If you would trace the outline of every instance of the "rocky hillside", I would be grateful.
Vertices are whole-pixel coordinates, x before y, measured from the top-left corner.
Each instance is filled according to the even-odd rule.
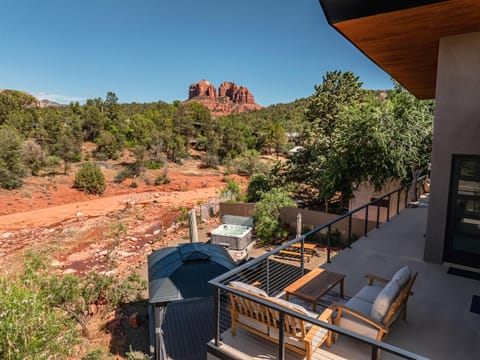
[[[189,96],[186,102],[195,101],[200,103],[209,109],[214,117],[224,115],[247,112],[260,109],[263,107],[256,103],[253,95],[247,87],[240,86],[232,82],[224,82],[219,86],[218,91],[213,84],[206,80],[202,80],[189,86]]]

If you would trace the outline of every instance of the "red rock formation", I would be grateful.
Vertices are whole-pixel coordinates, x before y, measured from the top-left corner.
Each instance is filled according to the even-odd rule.
[[[189,98],[186,102],[195,101],[200,103],[210,110],[213,117],[231,114],[234,113],[241,113],[261,109],[260,105],[256,104],[253,96],[247,88],[243,86],[239,86],[232,82],[223,82],[218,89],[218,98],[215,92],[215,86],[206,80],[202,80],[189,86]]]
[[[208,81],[206,80],[201,80],[200,82],[191,84],[189,88],[189,99],[191,99],[198,96],[205,96],[214,99],[216,99],[216,91],[215,86]]]
[[[239,86],[232,82],[223,82],[220,86],[218,90],[218,98],[225,97],[230,99],[234,104],[256,104],[253,96],[247,88],[243,86]]]
[[[218,90],[218,97],[227,97],[232,101],[233,101],[235,94],[238,90],[239,87],[234,83],[232,82],[223,82],[220,86]]]
[[[233,101],[236,104],[255,104],[255,101],[253,96],[248,89],[248,88],[241,86],[235,94]]]

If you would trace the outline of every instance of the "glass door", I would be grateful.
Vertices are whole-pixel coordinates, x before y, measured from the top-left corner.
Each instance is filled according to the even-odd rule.
[[[462,264],[475,267],[480,267],[480,157],[474,156],[463,156],[455,155],[453,159],[452,174],[452,182],[450,188],[449,208],[447,226],[447,236],[445,244],[445,260],[451,262]]]

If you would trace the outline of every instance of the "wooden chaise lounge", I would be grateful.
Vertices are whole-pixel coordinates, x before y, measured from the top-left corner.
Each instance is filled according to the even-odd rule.
[[[229,293],[232,328],[231,326],[232,336],[236,335],[237,327],[244,329],[251,333],[278,344],[279,342],[279,311],[246,298],[240,295]],[[309,323],[289,314],[285,314],[284,323],[284,330],[285,348],[305,356],[307,360],[311,360],[314,352],[324,343],[329,347],[331,346],[331,336],[328,330],[316,325]],[[230,286],[235,289],[261,299],[289,309],[307,316],[313,317],[321,321],[330,322],[332,312],[329,308],[319,315],[310,312],[298,304],[294,304],[282,299],[270,297],[262,290],[251,285],[238,282],[231,282]]]

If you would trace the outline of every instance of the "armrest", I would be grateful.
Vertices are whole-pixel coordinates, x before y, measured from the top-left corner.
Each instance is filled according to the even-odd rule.
[[[316,325],[312,325],[312,326],[307,333],[304,340],[307,342],[312,343],[313,339],[317,336],[318,336],[319,331],[324,331],[325,329],[321,327]],[[322,312],[317,318],[317,320],[323,321],[331,324],[332,322],[331,316],[333,312],[333,310],[329,308],[328,308]],[[325,340],[321,341],[319,343],[317,346],[319,346],[325,341],[327,342],[327,347],[331,347],[331,333],[332,332],[328,331]]]
[[[369,281],[368,285],[372,286],[375,280],[383,283],[386,284],[391,281],[388,279],[386,279],[376,275],[372,274],[366,274],[365,277],[369,279]]]
[[[319,320],[331,323],[331,315],[333,314],[333,310],[330,308],[328,308],[324,310],[317,318]]]
[[[377,328],[379,332],[381,332],[388,333],[389,329],[387,327],[380,323],[352,309],[339,304],[333,304],[330,306],[333,310],[337,310],[339,313],[337,316],[341,317],[343,312],[347,313],[365,322],[373,327]],[[335,325],[337,325],[338,321],[335,321]]]

